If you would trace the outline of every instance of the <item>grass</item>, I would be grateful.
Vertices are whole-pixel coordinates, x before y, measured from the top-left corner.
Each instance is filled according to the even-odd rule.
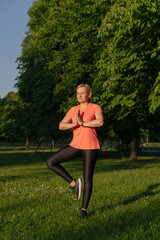
[[[45,160],[52,153],[46,152],[37,153],[20,151],[15,152],[7,151],[1,149],[0,154],[0,240],[7,240],[86,240],[90,239],[95,240],[160,240],[160,156],[156,155],[152,155],[140,156],[138,162],[130,162],[127,157],[120,157],[117,153],[113,156],[108,153],[103,153],[97,162],[94,177],[94,187],[92,197],[88,208],[89,218],[84,220],[79,218],[79,212],[81,207],[82,197],[78,202],[66,182],[46,167]],[[82,177],[82,170],[81,159],[77,159],[63,164],[73,177]]]
[[[160,143],[144,143],[144,147],[153,148],[160,148]]]

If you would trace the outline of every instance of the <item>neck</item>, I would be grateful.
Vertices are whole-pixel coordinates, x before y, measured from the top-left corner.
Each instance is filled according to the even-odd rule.
[[[80,110],[82,111],[88,106],[89,102],[83,102],[85,103],[80,103]]]
[[[86,107],[89,103],[90,102],[82,102],[84,103],[80,103],[81,108],[82,107]]]

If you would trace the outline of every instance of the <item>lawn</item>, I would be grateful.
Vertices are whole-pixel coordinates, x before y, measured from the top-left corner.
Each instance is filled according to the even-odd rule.
[[[90,240],[160,240],[160,156],[156,155],[152,155],[140,156],[138,162],[130,162],[127,157],[118,156],[117,152],[114,156],[107,153],[102,153],[96,165],[94,177],[94,187],[92,196],[88,210],[89,218],[84,220],[79,217],[82,200],[82,196],[78,202],[73,193],[66,182],[46,167],[45,159],[52,154],[48,152],[42,152],[38,153],[21,151],[2,151],[1,148],[0,155],[0,234],[0,240]],[[63,164],[73,177],[82,177],[82,170],[81,159],[77,159]]]

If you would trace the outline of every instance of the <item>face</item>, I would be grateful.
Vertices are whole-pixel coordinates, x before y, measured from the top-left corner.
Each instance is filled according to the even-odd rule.
[[[77,99],[79,103],[82,103],[89,102],[90,96],[91,98],[91,93],[88,93],[85,87],[81,87],[77,89]]]

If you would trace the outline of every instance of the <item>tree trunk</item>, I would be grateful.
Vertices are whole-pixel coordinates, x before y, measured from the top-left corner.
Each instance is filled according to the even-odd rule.
[[[149,130],[147,128],[147,135],[146,142],[149,143]]]
[[[122,140],[120,139],[118,139],[118,146],[117,147],[118,151],[121,151]]]
[[[138,139],[138,133],[137,122],[136,118],[132,118],[130,121],[130,160],[133,161],[137,161],[137,155]]]
[[[37,152],[43,140],[43,138],[42,136],[39,140],[38,145],[35,151],[36,152]]]
[[[26,142],[26,150],[30,149],[29,148],[29,137],[27,135]]]
[[[53,138],[51,140],[51,153],[52,151],[55,147],[55,142]]]

